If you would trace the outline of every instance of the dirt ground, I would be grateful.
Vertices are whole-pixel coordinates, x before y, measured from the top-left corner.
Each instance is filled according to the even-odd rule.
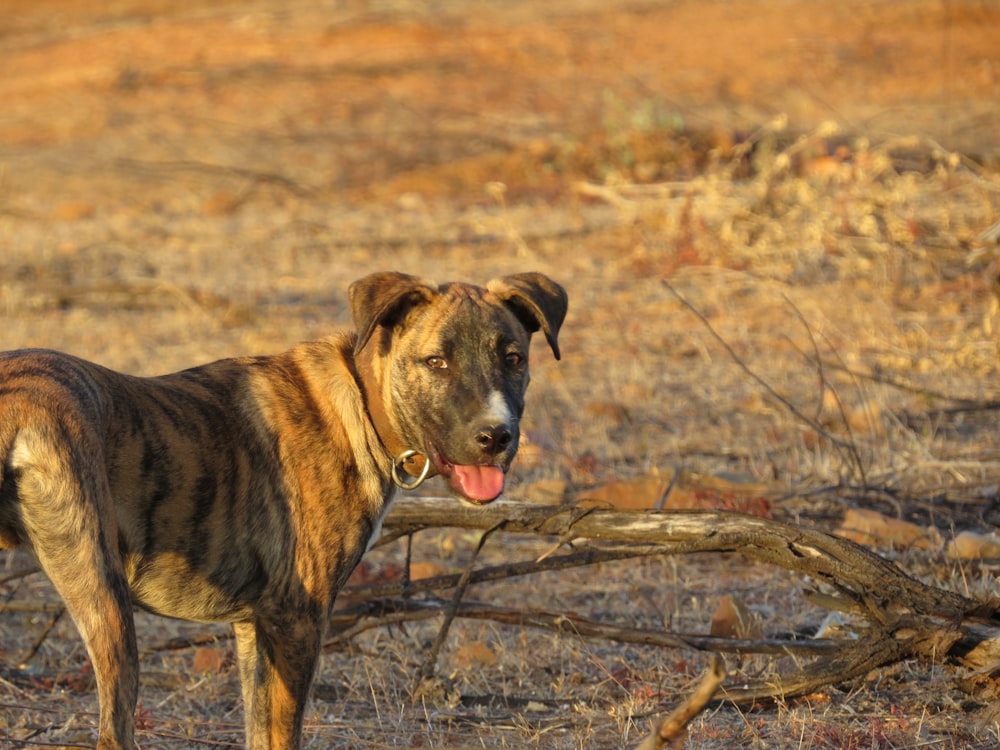
[[[746,0],[483,2],[477,0],[175,3],[162,0],[0,0],[0,349],[50,346],[137,374],[155,374],[230,355],[269,352],[349,324],[345,287],[361,274],[382,269],[476,281],[531,268],[563,282],[572,300],[557,364],[538,346],[512,497],[566,503],[589,496],[614,504],[652,504],[642,492],[681,470],[697,503],[752,498],[756,512],[835,529],[850,510],[869,509],[929,532],[933,544],[879,549],[915,575],[969,595],[998,596],[995,559],[949,560],[944,545],[961,531],[989,534],[1000,521],[996,275],[1000,209],[1000,9],[997,0]],[[413,680],[439,622],[370,630],[326,655],[308,720],[307,747],[627,747],[636,745],[653,717],[686,694],[706,660],[702,654],[622,645],[473,620],[456,623],[439,665],[461,697],[443,706],[413,700]],[[691,748],[988,748],[1000,744],[1000,725],[982,702],[958,689],[944,667],[904,664],[802,700],[743,710],[724,705],[698,718],[688,743]],[[613,564],[473,588],[478,601],[560,610],[614,622],[702,633],[726,593],[746,603],[770,634],[814,632],[824,613],[801,599],[801,580],[730,555]],[[0,747],[93,746],[96,707],[85,656],[72,625],[56,615],[59,600],[21,552],[0,559]],[[238,747],[242,718],[226,630],[139,616],[144,678],[139,720],[141,748]],[[442,529],[417,535],[413,558],[431,573],[464,569],[477,538]],[[481,562],[538,557],[553,541],[516,538],[487,545]],[[398,542],[373,552],[361,574],[389,578],[404,558]],[[741,680],[795,667],[750,657],[732,668]],[[206,639],[203,648],[179,647],[173,638]]]

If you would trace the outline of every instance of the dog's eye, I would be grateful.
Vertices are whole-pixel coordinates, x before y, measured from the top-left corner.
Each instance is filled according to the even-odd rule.
[[[432,356],[426,359],[426,364],[430,367],[436,369],[446,369],[448,365],[447,361],[443,357],[437,356]]]
[[[505,355],[505,360],[506,364],[510,367],[517,367],[522,363],[523,359],[522,355],[516,352],[510,352]]]

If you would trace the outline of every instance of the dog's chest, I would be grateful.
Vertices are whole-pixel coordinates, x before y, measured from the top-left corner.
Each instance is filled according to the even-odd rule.
[[[366,553],[374,546],[381,534],[381,531],[385,516],[389,511],[392,504],[399,495],[399,490],[394,485],[388,493],[385,500],[381,511],[375,519],[372,525],[372,530],[365,549]]]

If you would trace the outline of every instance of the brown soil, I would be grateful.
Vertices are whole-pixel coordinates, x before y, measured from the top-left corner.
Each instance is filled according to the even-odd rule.
[[[1000,218],[1000,5],[994,0],[664,2],[315,2],[255,0],[190,4],[151,0],[0,0],[0,349],[47,345],[145,375],[228,355],[276,350],[349,323],[344,291],[352,278],[382,268],[471,281],[533,267],[564,282],[572,299],[558,364],[539,346],[513,495],[573,499],[590,491],[625,505],[608,482],[654,483],[677,468],[712,480],[688,491],[695,503],[748,492],[777,517],[833,525],[860,505],[937,529],[942,540],[961,530],[990,531],[998,521],[994,270],[998,248],[988,228]],[[441,666],[465,699],[447,709],[413,705],[412,680],[436,625],[373,631],[325,660],[310,718],[308,747],[614,747],[635,745],[652,715],[685,694],[705,659],[473,622],[457,624]],[[698,719],[690,746],[806,748],[993,747],[998,725],[941,670],[905,665],[806,700],[742,713],[728,707]],[[764,619],[768,633],[814,630],[822,614],[801,600],[801,582],[732,558],[701,558],[622,564],[475,589],[477,598],[704,633],[722,594],[735,594]],[[0,745],[94,743],[94,701],[84,654],[70,622],[45,631],[55,595],[38,575],[0,583]],[[192,738],[238,744],[242,709],[225,641],[221,654],[153,648],[172,636],[227,632],[143,617],[142,748],[196,747]],[[969,594],[997,595],[990,562],[950,562],[939,549],[890,552],[908,570]],[[475,541],[443,530],[417,537],[420,560],[461,570]],[[552,543],[518,539],[485,551],[486,558],[535,557]],[[399,544],[372,554],[373,572],[401,561]],[[732,667],[744,675],[792,665],[750,660]],[[22,554],[10,554],[9,571],[30,564]]]

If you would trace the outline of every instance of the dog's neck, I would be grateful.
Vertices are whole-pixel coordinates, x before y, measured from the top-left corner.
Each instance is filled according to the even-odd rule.
[[[376,345],[373,340],[359,351],[355,351],[355,367],[359,384],[374,428],[384,448],[394,459],[408,449],[417,449],[420,447],[407,445],[390,419],[386,405],[383,379],[385,375],[380,368],[375,351]],[[424,456],[418,455],[409,463],[403,466],[407,472],[417,476],[423,467]]]
[[[383,392],[384,382],[376,360],[373,342],[355,353],[355,366],[360,387],[366,402],[367,410],[377,434],[387,452],[396,457],[407,448],[391,421],[386,408]]]

